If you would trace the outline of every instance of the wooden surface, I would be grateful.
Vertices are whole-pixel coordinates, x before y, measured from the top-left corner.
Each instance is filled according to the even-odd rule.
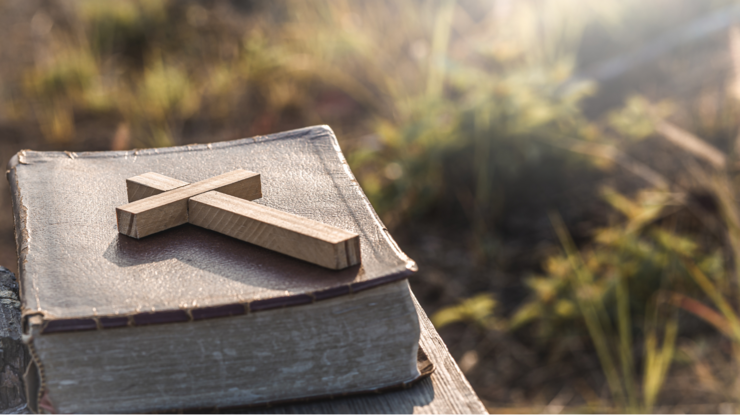
[[[216,190],[237,197],[247,199],[256,199],[261,197],[260,177],[258,173],[238,169],[214,177],[120,206],[116,210],[118,229],[120,233],[136,238],[141,238],[188,222],[188,198],[207,192]],[[135,194],[138,192],[129,190],[128,195]]]
[[[360,244],[358,235],[335,227],[218,192],[213,191],[189,199],[189,223],[222,233],[247,242],[331,269],[343,269],[360,263]]]
[[[174,189],[188,185],[188,183],[153,172],[150,172],[130,178],[126,180],[128,203],[133,202]]]

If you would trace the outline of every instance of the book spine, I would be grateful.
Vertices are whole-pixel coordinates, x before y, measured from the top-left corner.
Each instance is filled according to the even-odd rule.
[[[33,348],[33,342],[30,333],[31,329],[28,324],[27,304],[24,300],[31,289],[27,280],[25,264],[30,242],[30,237],[27,227],[27,209],[23,203],[18,182],[17,168],[21,165],[26,164],[24,150],[10,158],[6,175],[10,187],[14,224],[14,234],[16,243],[18,262],[18,271],[17,280],[19,291],[19,297],[22,301],[21,308],[21,338],[26,347],[31,359],[27,360],[29,364],[23,376],[28,409],[38,413],[39,399],[43,391],[43,377],[40,370],[41,366]]]
[[[29,305],[26,304],[25,300],[32,289],[27,280],[25,264],[30,242],[30,237],[27,227],[27,209],[23,203],[18,182],[17,171],[19,166],[25,164],[24,150],[10,158],[6,175],[10,186],[14,225],[14,234],[16,243],[18,262],[18,280],[20,298],[23,302],[21,308],[23,319],[23,328],[26,328],[25,321],[26,309]]]
[[[63,319],[44,319],[39,325],[39,334],[102,330],[129,327],[175,323],[227,317],[268,310],[302,305],[359,292],[401,280],[406,279],[411,272],[407,270],[402,270],[397,273],[367,281],[363,281],[316,292],[265,299],[242,303],[229,304],[210,307],[200,307],[150,312],[143,312],[131,315],[113,316],[93,316]],[[32,317],[37,314],[27,315]]]

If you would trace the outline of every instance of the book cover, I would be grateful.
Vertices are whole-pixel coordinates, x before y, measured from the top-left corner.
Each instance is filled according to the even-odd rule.
[[[306,304],[348,294],[403,279],[416,270],[415,263],[400,250],[378,218],[347,165],[332,130],[324,125],[282,133],[227,142],[142,150],[82,153],[21,151],[10,160],[8,176],[13,196],[23,317],[36,316],[42,319],[45,333],[91,330],[215,318],[248,312]],[[138,240],[119,234],[116,225],[115,207],[127,203],[126,178],[153,171],[183,181],[192,183],[236,169],[246,169],[261,174],[263,197],[255,202],[357,233],[361,240],[362,264],[339,271],[333,271],[187,224]]]

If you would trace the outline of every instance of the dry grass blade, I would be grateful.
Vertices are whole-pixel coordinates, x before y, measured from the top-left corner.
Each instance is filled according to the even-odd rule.
[[[657,188],[666,189],[669,187],[669,182],[659,173],[642,163],[632,158],[614,146],[603,144],[592,143],[576,140],[568,139],[564,139],[562,145],[567,149],[574,152],[597,157],[609,160],[621,166]]]
[[[670,303],[696,316],[715,327],[721,332],[730,338],[733,336],[731,326],[728,321],[719,313],[715,310],[701,302],[692,298],[673,292],[670,297]]]
[[[440,4],[436,17],[432,42],[432,52],[429,64],[429,75],[427,81],[427,95],[431,98],[435,98],[439,96],[443,90],[445,61],[449,42],[456,2],[452,0],[446,0]]]
[[[721,311],[730,326],[732,336],[735,342],[740,341],[740,321],[737,314],[721,292],[701,270],[696,265],[684,260],[684,265],[693,279],[712,300],[717,308]]]
[[[737,100],[740,101],[740,30],[737,26],[733,26],[729,32],[729,48],[733,69],[733,80],[729,87],[731,95]],[[735,140],[735,153],[740,155],[740,132]]]
[[[611,354],[609,342],[605,329],[608,319],[604,310],[604,306],[600,299],[593,299],[588,293],[587,284],[593,280],[561,218],[557,213],[550,213],[550,219],[570,264],[575,274],[575,278],[571,280],[574,290],[577,303],[585,322],[590,336],[596,350],[599,361],[606,377],[609,388],[615,401],[626,408],[626,395],[620,379],[619,372]]]
[[[695,156],[708,162],[717,169],[724,169],[726,165],[726,158],[724,154],[716,148],[690,133],[678,127],[671,123],[664,120],[656,120],[655,128],[662,136],[675,145],[687,151]]]
[[[630,300],[628,283],[625,276],[620,276],[616,289],[617,307],[617,318],[619,339],[620,343],[619,348],[619,353],[628,401],[630,409],[637,410],[637,392],[634,381],[634,374],[633,369],[634,361],[632,351],[632,338],[631,334],[632,328],[629,306]]]
[[[729,50],[733,68],[733,73],[734,79],[731,88],[731,92],[734,98],[740,100],[740,30],[737,26],[733,26],[729,31]]]
[[[706,183],[709,183],[715,194],[720,205],[722,216],[727,228],[727,236],[735,258],[735,270],[736,278],[740,283],[740,213],[735,195],[732,179],[726,174],[719,174],[711,177]]]
[[[644,409],[647,412],[651,411],[656,401],[674,356],[676,338],[678,331],[678,318],[674,317],[666,323],[664,330],[664,336],[662,346],[658,348],[658,342],[656,332],[652,331],[647,334],[645,341],[645,365],[643,383]]]

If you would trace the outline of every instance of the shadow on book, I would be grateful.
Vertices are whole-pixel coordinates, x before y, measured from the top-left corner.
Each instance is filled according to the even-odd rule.
[[[130,267],[175,260],[204,271],[238,282],[252,286],[278,290],[294,288],[297,280],[310,281],[312,286],[333,286],[351,283],[364,273],[361,264],[338,271],[334,271],[251,244],[237,240],[219,233],[188,224],[185,224],[138,240],[118,233],[112,240],[103,254],[104,258],[119,267]]]

